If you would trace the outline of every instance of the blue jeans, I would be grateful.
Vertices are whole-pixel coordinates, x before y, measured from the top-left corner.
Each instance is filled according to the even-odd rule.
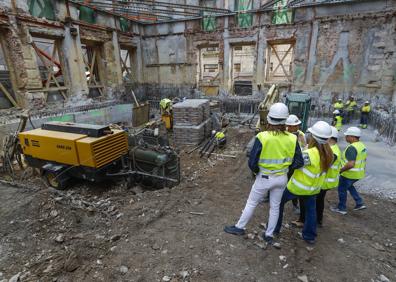
[[[279,233],[282,225],[284,207],[287,202],[294,199],[299,198],[303,200],[305,211],[305,217],[304,226],[302,231],[303,239],[306,240],[315,240],[317,235],[316,230],[317,225],[316,212],[316,195],[310,196],[298,196],[293,194],[286,188],[283,194],[282,199],[280,204],[279,217],[274,233]]]
[[[340,176],[338,190],[339,200],[338,209],[345,211],[346,211],[347,196],[347,192],[348,190],[355,201],[357,206],[363,205],[363,201],[353,184],[359,180],[354,179],[350,179],[342,176]]]

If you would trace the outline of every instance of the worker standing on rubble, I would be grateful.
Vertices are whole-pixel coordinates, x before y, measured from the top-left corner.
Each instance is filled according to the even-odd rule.
[[[351,96],[348,101],[347,101],[345,105],[346,107],[346,113],[345,122],[348,123],[353,119],[356,107],[357,107],[357,104],[353,96]]]
[[[361,210],[366,208],[362,199],[354,186],[354,184],[365,176],[365,171],[367,154],[367,150],[364,144],[360,141],[361,131],[358,127],[350,127],[344,134],[346,137],[346,141],[350,144],[344,151],[342,155],[342,160],[343,166],[340,171],[341,174],[338,187],[339,203],[337,207],[331,207],[331,210],[344,215],[347,214],[346,208],[347,196],[347,192],[348,190],[356,203],[356,205],[353,210]]]
[[[316,197],[316,207],[317,221],[317,225],[321,227],[323,222],[323,214],[325,201],[325,197],[328,190],[338,187],[339,181],[339,176],[341,165],[341,153],[340,149],[337,144],[338,140],[338,131],[335,127],[331,127],[332,131],[331,137],[328,142],[332,151],[334,155],[334,160],[332,166],[328,170],[326,174],[324,186],[322,188],[320,192]],[[305,211],[304,206],[305,205],[301,204],[300,216],[298,220],[292,222],[294,226],[301,227],[304,225],[305,218],[304,217]]]
[[[300,130],[300,126],[301,122],[297,116],[292,114],[291,114],[286,121],[287,131],[297,136],[298,141],[301,149],[305,148],[306,144],[305,134]],[[298,199],[293,199],[292,202],[293,206],[293,210],[295,214],[300,214],[300,209],[298,203]],[[293,169],[289,169],[288,176],[288,181],[292,175],[294,171]],[[301,202],[300,205],[301,207]]]
[[[302,232],[302,239],[311,244],[315,243],[317,222],[316,213],[316,197],[324,186],[325,182],[325,175],[333,163],[333,153],[327,140],[332,136],[332,130],[330,125],[323,121],[318,121],[308,130],[312,137],[310,140],[307,150],[303,151],[304,167],[295,170],[287,185],[287,189],[283,193],[279,211],[279,218],[274,233],[279,233],[282,225],[283,213],[285,203],[295,198],[299,198],[303,199],[305,213],[304,216],[304,226]]]
[[[245,232],[245,227],[252,216],[255,208],[269,191],[270,205],[268,225],[263,237],[266,242],[272,243],[273,239],[273,232],[278,220],[279,212],[279,206],[283,192],[287,183],[287,173],[290,168],[300,168],[303,164],[303,160],[301,150],[296,136],[286,131],[286,127],[285,122],[289,115],[287,106],[282,103],[275,103],[270,109],[267,118],[268,123],[266,131],[257,134],[249,159],[249,168],[257,175],[248,198],[246,205],[240,218],[236,225],[232,226],[226,226],[224,229],[225,232],[236,235],[243,235]]]
[[[338,131],[341,130],[343,122],[343,119],[339,110],[335,110],[333,113],[333,120],[332,124]]]
[[[368,121],[370,110],[371,112],[370,102],[368,101],[366,101],[363,106],[362,105],[361,112],[360,127],[364,129],[366,129],[368,125]]]

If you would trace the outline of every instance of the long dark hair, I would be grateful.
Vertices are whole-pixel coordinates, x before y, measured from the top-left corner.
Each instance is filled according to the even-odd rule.
[[[331,166],[332,165],[334,156],[330,146],[328,143],[324,144],[320,144],[313,138],[311,138],[309,143],[308,148],[312,148],[315,147],[318,149],[320,157],[320,164],[321,170],[322,172],[326,172]]]
[[[275,135],[286,134],[286,125],[284,124],[277,125],[273,125],[268,123],[265,128],[266,131],[270,131],[271,132]]]

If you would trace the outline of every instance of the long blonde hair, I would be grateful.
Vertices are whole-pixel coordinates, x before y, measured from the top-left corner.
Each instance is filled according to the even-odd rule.
[[[328,170],[331,166],[332,165],[334,156],[331,148],[329,144],[328,143],[324,144],[320,144],[313,138],[311,138],[309,143],[308,148],[312,148],[315,147],[318,149],[320,157],[320,163],[321,171],[327,172]]]

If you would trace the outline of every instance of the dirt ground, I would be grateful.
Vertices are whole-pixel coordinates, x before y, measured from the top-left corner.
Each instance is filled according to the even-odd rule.
[[[237,154],[237,159],[214,157],[201,159],[195,154],[182,154],[183,181],[178,187],[135,194],[119,183],[77,183],[66,191],[59,192],[45,186],[38,178],[31,176],[21,182],[22,187],[0,184],[0,273],[0,280],[20,277],[20,281],[387,281],[396,281],[396,202],[381,200],[373,196],[364,195],[368,210],[352,212],[353,203],[349,201],[349,213],[345,216],[331,213],[328,209],[330,203],[326,203],[324,226],[318,230],[318,241],[313,247],[298,238],[298,229],[290,227],[288,223],[295,218],[289,203],[285,216],[285,226],[277,240],[281,245],[280,249],[265,246],[260,238],[262,228],[259,224],[267,221],[268,207],[265,203],[257,208],[254,217],[248,225],[249,238],[234,236],[223,232],[224,225],[235,224],[243,208],[253,181],[247,166],[247,158],[242,150],[251,136],[251,131],[234,129],[229,132],[229,144],[224,154]],[[328,193],[327,201],[334,203],[337,195],[336,190]]]

